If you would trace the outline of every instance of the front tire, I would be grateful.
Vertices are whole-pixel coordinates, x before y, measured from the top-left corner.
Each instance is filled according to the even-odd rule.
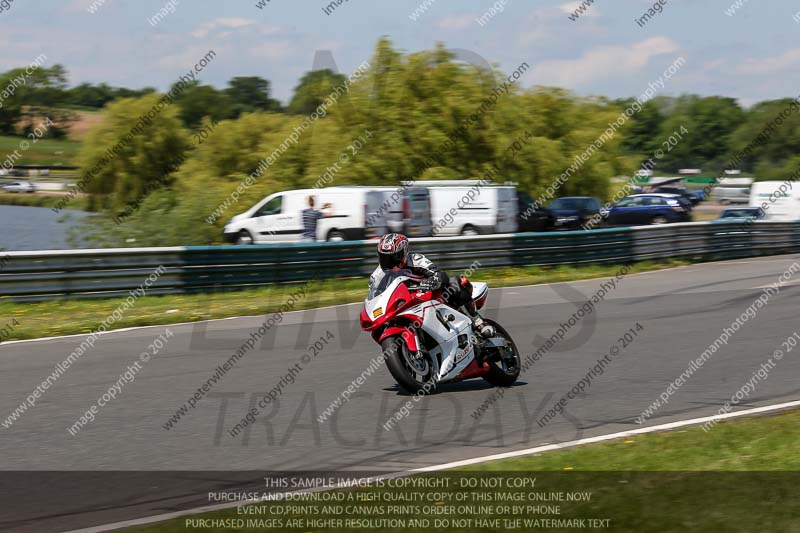
[[[489,372],[482,378],[492,385],[498,387],[509,387],[513,385],[519,376],[521,368],[521,362],[519,352],[516,345],[508,332],[500,325],[496,322],[492,320],[484,318],[484,321],[491,325],[495,330],[495,337],[502,337],[508,342],[509,346],[506,350],[493,349],[486,355],[484,360],[489,364]]]
[[[400,387],[411,393],[417,393],[424,390],[431,393],[436,387],[433,374],[433,368],[426,356],[418,360],[413,360],[406,344],[401,337],[393,336],[382,340],[381,345],[389,371]]]
[[[249,231],[245,230],[241,230],[238,234],[236,244],[241,245],[249,245],[253,244],[253,238]]]
[[[654,217],[651,220],[651,225],[661,225],[666,224],[669,222],[667,218],[663,216],[659,215]]]

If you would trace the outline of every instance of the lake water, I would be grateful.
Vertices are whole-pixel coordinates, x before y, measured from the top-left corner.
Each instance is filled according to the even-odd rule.
[[[64,210],[58,213],[53,212],[50,208],[42,207],[12,206],[0,205],[0,250],[8,251],[68,249],[74,248],[67,243],[67,233],[69,228],[76,226],[84,218],[92,214],[74,210]]]

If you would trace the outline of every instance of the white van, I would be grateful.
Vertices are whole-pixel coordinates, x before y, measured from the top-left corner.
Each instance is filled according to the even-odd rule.
[[[366,238],[374,238],[390,232],[402,233],[409,237],[429,237],[432,233],[432,222],[430,193],[425,187],[406,186],[404,187],[369,187],[370,191],[366,195],[365,213],[366,219],[365,230]]]
[[[765,220],[770,221],[781,221],[785,222],[800,221],[800,183],[794,182],[770,181],[754,182],[751,187],[750,206],[762,208],[766,215]]]
[[[316,241],[358,240],[379,236],[388,231],[399,231],[412,229],[421,236],[430,236],[431,218],[427,191],[416,188],[341,186],[324,188],[283,191],[268,196],[245,212],[233,217],[224,228],[225,241],[241,244],[260,244],[301,241],[303,230],[301,210],[308,208],[308,196],[314,196],[316,209],[321,211],[327,216],[318,220]],[[424,200],[411,200],[422,195]],[[322,207],[330,203],[329,209]]]
[[[415,185],[428,187],[430,194],[434,236],[473,235],[503,233],[512,233],[517,231],[517,219],[518,209],[516,188],[512,186],[488,184],[477,180],[458,180],[454,181],[417,181]]]

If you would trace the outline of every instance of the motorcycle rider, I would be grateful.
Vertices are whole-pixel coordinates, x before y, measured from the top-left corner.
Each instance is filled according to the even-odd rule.
[[[483,319],[479,314],[472,299],[472,286],[465,276],[461,276],[457,279],[449,277],[444,271],[440,270],[428,259],[423,254],[417,253],[409,254],[409,242],[406,236],[396,233],[390,233],[383,236],[377,245],[379,264],[370,277],[369,284],[370,291],[379,284],[387,272],[395,268],[408,268],[413,274],[425,277],[419,286],[422,291],[434,290],[444,287],[442,294],[447,304],[456,309],[463,307],[472,319],[474,331],[484,338],[489,338],[495,335],[494,328]]]

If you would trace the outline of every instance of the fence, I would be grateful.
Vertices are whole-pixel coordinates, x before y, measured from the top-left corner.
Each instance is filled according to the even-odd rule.
[[[160,264],[167,270],[149,289],[148,294],[206,292],[323,279],[356,277],[365,278],[375,267],[375,241],[349,242],[278,244],[246,246],[183,247],[21,252],[0,253],[0,298],[24,301],[62,298],[111,297],[123,295],[136,288]],[[442,268],[453,271],[463,270],[477,260],[484,267],[577,264],[623,263],[670,258],[713,260],[800,252],[800,223],[757,222],[753,223],[692,223],[585,231],[511,234],[486,236],[414,239],[413,249],[427,255]]]

